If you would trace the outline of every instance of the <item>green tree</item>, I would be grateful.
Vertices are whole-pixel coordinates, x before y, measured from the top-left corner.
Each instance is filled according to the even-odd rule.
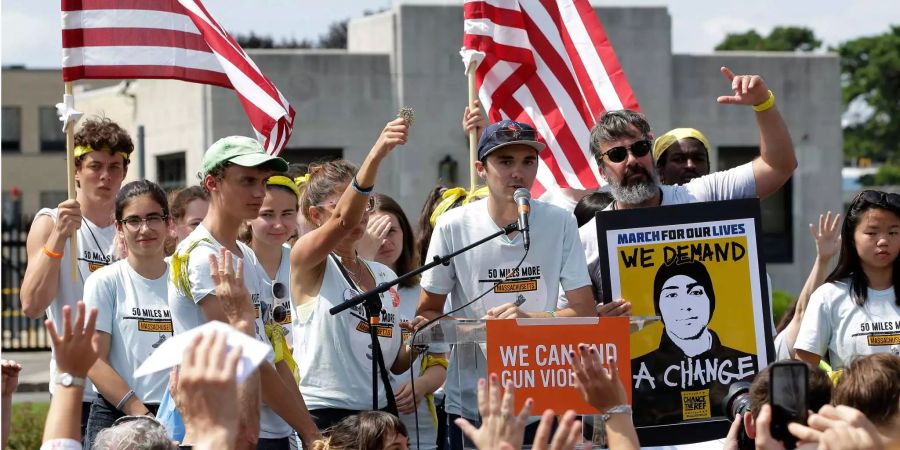
[[[871,110],[868,119],[844,127],[845,157],[869,157],[876,160],[898,162],[900,133],[900,26],[892,26],[888,32],[874,36],[863,37],[842,43],[835,49],[840,57],[844,104],[862,103]]]
[[[778,26],[773,29],[769,35],[764,37],[754,30],[749,30],[742,33],[729,33],[721,43],[714,48],[719,51],[728,50],[780,51],[791,51],[812,52],[821,46],[822,42],[816,38],[815,33],[810,29],[805,27],[785,26]]]

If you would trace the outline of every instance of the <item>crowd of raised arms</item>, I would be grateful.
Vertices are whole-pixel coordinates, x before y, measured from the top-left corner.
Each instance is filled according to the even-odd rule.
[[[766,83],[759,75],[736,75],[725,67],[719,108],[752,108],[759,131],[759,155],[749,163],[720,172],[710,172],[710,143],[700,130],[678,127],[655,138],[646,117],[629,109],[602,113],[585,142],[607,187],[597,192],[569,189],[552,190],[531,204],[529,219],[532,232],[527,260],[523,259],[524,234],[514,230],[382,293],[378,320],[371,322],[362,305],[332,316],[328,309],[517,222],[519,211],[513,193],[534,183],[545,146],[530,125],[509,120],[489,124],[479,107],[464,110],[460,133],[474,131],[479,136],[475,169],[483,187],[474,191],[438,186],[427,195],[418,220],[410,220],[397,202],[377,189],[381,164],[405,148],[411,129],[405,118],[389,120],[362,161],[336,160],[300,166],[268,154],[255,139],[233,136],[218,140],[204,152],[198,185],[169,193],[147,179],[123,184],[134,147],[130,135],[106,117],[84,120],[75,137],[77,197],[38,211],[27,239],[28,265],[20,291],[23,313],[43,318],[52,341],[51,400],[42,449],[88,449],[462,449],[464,440],[479,449],[567,449],[590,447],[592,432],[572,411],[535,410],[532,399],[514,411],[515,387],[486,370],[482,353],[474,365],[461,367],[451,345],[410,346],[405,337],[449,312],[453,318],[485,319],[631,316],[632,305],[627,297],[602,302],[604,260],[598,249],[596,212],[769,196],[783,186],[799,166],[790,134]],[[863,190],[843,213],[824,212],[810,228],[817,255],[803,290],[768,340],[775,360],[799,360],[807,365],[809,416],[805,423],[790,423],[786,438],[776,439],[771,432],[770,366],[739,381],[750,381],[748,410],[735,415],[728,436],[717,444],[727,448],[780,448],[877,449],[900,446],[900,341],[896,330],[875,344],[857,332],[872,320],[900,328],[900,298],[895,292],[900,236],[900,195]],[[616,368],[630,361],[603,360],[596,347],[582,343],[567,356],[578,392],[604,418],[599,424],[609,449],[639,449],[637,428],[672,414],[664,402],[648,402],[639,388],[632,391],[633,410]],[[697,358],[709,352],[731,352],[703,322],[697,330],[674,319],[671,280],[688,277],[688,290],[707,299],[707,316],[716,305],[711,280],[702,263],[671,260],[657,274],[654,305],[666,328],[659,344]],[[225,322],[229,330],[196,334],[175,369],[135,377],[135,372],[163,342],[212,321]],[[473,302],[497,276],[491,270],[518,267],[538,274],[537,289],[520,300],[495,293]],[[265,359],[251,372],[238,376],[246,360],[228,333],[242,333],[269,346]],[[9,435],[10,406],[21,365],[2,360],[3,448]],[[372,359],[384,362],[373,403]],[[378,349],[373,348],[369,327],[377,327]]]

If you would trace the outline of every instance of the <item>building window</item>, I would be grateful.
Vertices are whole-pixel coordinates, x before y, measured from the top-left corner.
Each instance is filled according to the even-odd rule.
[[[64,201],[68,199],[68,195],[67,191],[63,190],[52,190],[48,191],[40,191],[40,201],[39,205],[42,207],[54,208],[58,205]]]
[[[62,130],[62,124],[57,115],[55,107],[43,106],[39,108],[39,121],[40,147],[41,151],[51,152],[66,151],[66,134]]]
[[[793,179],[791,178],[777,191],[760,201],[762,232],[762,238],[759,243],[763,250],[763,254],[767,263],[793,263],[793,199],[792,191]],[[718,171],[729,169],[751,161],[759,155],[759,146],[752,147],[719,147],[718,158]]]
[[[8,107],[4,106],[2,109],[2,124],[0,124],[2,128],[2,142],[0,142],[0,148],[5,152],[17,152],[21,151],[21,108],[17,107]]]
[[[167,191],[183,187],[186,183],[185,152],[156,156],[157,172],[157,179],[160,186]]]

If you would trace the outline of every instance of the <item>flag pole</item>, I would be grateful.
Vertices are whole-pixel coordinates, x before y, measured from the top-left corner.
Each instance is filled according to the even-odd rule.
[[[67,193],[69,199],[76,199],[76,193],[74,147],[75,120],[66,121],[66,150],[67,172]],[[77,253],[78,249],[77,242],[77,232],[74,232],[69,236],[71,273],[72,282],[76,284],[78,280]],[[66,97],[73,98],[73,82],[67,81],[64,85],[64,93]]]
[[[477,129],[473,128],[469,133],[469,160],[470,182],[470,193],[475,191],[477,184],[477,176],[474,163],[477,159],[476,151],[477,143]],[[469,62],[466,70],[468,81],[468,93],[469,111],[473,111],[476,107],[475,102],[477,98],[476,85],[476,68],[479,62],[473,59]]]

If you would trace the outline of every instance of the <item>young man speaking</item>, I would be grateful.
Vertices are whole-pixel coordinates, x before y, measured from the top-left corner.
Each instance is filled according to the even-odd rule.
[[[584,255],[578,236],[575,218],[569,211],[538,201],[532,201],[530,211],[530,248],[526,257],[522,233],[517,232],[501,236],[456,257],[446,266],[439,266],[423,274],[418,314],[432,320],[443,313],[446,299],[450,294],[450,308],[456,309],[489,290],[487,295],[453,315],[458,318],[481,319],[499,319],[533,317],[594,316],[592,293]],[[426,261],[437,255],[446,255],[494,233],[518,219],[518,210],[512,194],[519,188],[530,189],[536,177],[539,161],[538,153],[546,147],[536,139],[536,131],[529,125],[507,120],[488,126],[480,140],[475,168],[490,190],[487,198],[449,211],[438,218],[431,240]],[[462,435],[453,420],[462,416],[472,421],[477,418],[475,393],[478,379],[486,377],[486,359],[481,353],[475,367],[459,367],[451,356],[446,385],[450,440],[452,449],[462,448]],[[556,301],[560,287],[570,299],[566,309],[556,310]]]

